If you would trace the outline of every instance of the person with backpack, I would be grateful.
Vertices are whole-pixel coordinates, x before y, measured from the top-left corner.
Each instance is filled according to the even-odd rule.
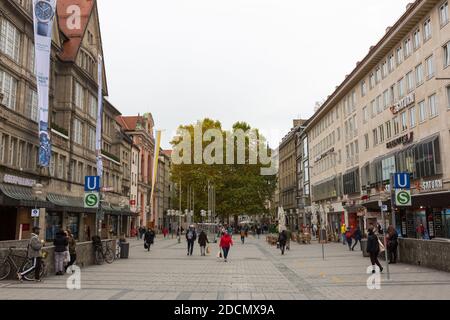
[[[349,251],[352,251],[352,232],[350,228],[348,228],[346,233],[345,234],[345,238],[349,248]]]
[[[18,272],[17,274],[19,281],[22,281],[23,277],[28,274],[34,270],[35,274],[35,282],[41,282],[40,276],[42,260],[42,248],[44,245],[44,240],[39,240],[40,228],[38,227],[33,227],[31,237],[28,244],[27,257],[32,260],[33,264],[29,269],[22,272],[22,273]]]
[[[208,237],[207,237],[206,233],[202,230],[199,235],[198,240],[198,241],[200,248],[201,252],[201,256],[206,256],[206,249],[207,243],[209,243]]]
[[[186,234],[186,238],[188,245],[187,251],[188,249],[187,255],[192,257],[194,245],[196,238],[197,240],[197,235],[195,229],[193,225],[191,225],[187,231]]]
[[[284,255],[287,241],[287,234],[286,230],[282,230],[284,231],[280,232],[278,239],[279,247],[281,251],[282,255]]]
[[[144,248],[148,250],[149,253],[150,249],[150,248],[153,243],[154,243],[155,233],[152,229],[149,228],[145,233],[144,236]]]
[[[355,242],[352,247],[351,250],[354,251],[354,249],[358,242],[360,243],[360,247],[361,245],[362,234],[360,229],[358,225],[356,228],[356,229],[353,234],[353,238],[355,239]]]

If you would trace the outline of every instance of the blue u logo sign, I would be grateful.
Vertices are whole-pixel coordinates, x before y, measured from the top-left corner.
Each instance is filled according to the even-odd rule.
[[[395,174],[395,188],[398,189],[410,189],[410,175],[407,173],[397,173],[399,174]]]

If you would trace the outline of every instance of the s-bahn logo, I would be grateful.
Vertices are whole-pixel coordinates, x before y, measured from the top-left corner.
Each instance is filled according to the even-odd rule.
[[[87,208],[98,208],[99,204],[99,193],[97,192],[91,192],[89,193],[85,193],[84,202],[84,207]]]
[[[412,206],[411,190],[396,190],[396,202],[397,206]]]

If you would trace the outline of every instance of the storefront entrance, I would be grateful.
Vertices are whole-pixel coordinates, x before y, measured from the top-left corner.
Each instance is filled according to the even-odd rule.
[[[2,207],[0,210],[1,210],[0,219],[0,241],[15,240],[16,238],[16,226],[17,214],[17,210],[16,208],[6,207]]]

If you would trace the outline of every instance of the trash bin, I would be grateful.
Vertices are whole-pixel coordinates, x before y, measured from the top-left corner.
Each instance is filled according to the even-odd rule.
[[[129,255],[129,246],[130,244],[125,242],[121,242],[120,245],[120,258],[123,259],[128,259]]]
[[[361,245],[363,257],[368,257],[370,256],[368,252],[366,251],[367,249],[367,239],[362,239],[361,241]]]

